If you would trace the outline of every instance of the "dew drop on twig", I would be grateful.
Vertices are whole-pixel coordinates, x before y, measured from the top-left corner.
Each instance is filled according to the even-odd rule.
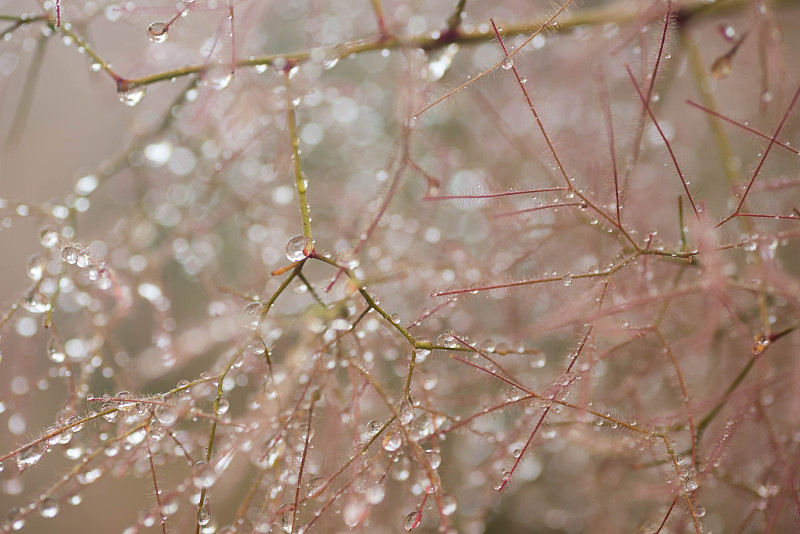
[[[161,21],[151,23],[148,27],[147,32],[148,39],[152,42],[155,43],[163,43],[167,39],[168,35],[168,27],[167,23]]]
[[[46,498],[41,501],[38,507],[39,512],[42,517],[47,518],[51,518],[55,517],[58,513],[59,509],[59,502],[52,498]]]
[[[400,404],[398,408],[398,415],[400,420],[402,424],[408,424],[413,420],[415,413],[414,409],[408,399],[403,399]]]
[[[118,91],[118,98],[122,103],[132,107],[138,104],[143,98],[145,94],[145,90],[144,86],[140,86],[129,89]]]
[[[197,524],[202,526],[207,525],[210,521],[210,513],[205,507],[201,507],[197,513]]]
[[[302,260],[309,256],[313,250],[313,244],[310,238],[304,235],[299,235],[292,238],[287,242],[285,250],[286,256],[288,260],[293,262]]]
[[[421,519],[421,513],[418,511],[413,511],[406,515],[404,521],[404,526],[405,530],[410,531],[420,525]]]

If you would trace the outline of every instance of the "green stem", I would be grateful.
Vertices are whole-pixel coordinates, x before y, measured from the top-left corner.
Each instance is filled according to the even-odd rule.
[[[224,393],[223,384],[225,378],[232,368],[235,362],[242,354],[245,349],[243,345],[233,355],[229,360],[224,370],[217,378],[217,395],[213,403],[214,418],[211,424],[211,428],[205,457],[205,461],[210,463],[212,455],[214,442],[218,423],[219,413],[219,403]],[[303,265],[302,261],[283,282],[280,286],[265,304],[264,309],[259,319],[259,325],[263,322],[272,306],[277,299],[289,285],[294,278],[299,274]],[[204,488],[201,491],[199,501],[197,506],[198,512],[203,508],[208,489]],[[199,534],[201,525],[196,523],[195,533]]]
[[[284,74],[286,91],[287,119],[287,123],[291,142],[293,166],[302,222],[303,234],[310,239],[312,239],[311,226],[309,208],[306,198],[307,180],[303,174],[300,159],[295,106],[292,100],[290,89],[290,75],[288,69]]]
[[[383,36],[347,42],[325,50],[326,56],[331,59],[343,59],[349,56],[371,51],[401,49],[415,49],[432,50],[445,47],[452,43],[473,44],[494,41],[496,36],[493,30],[475,27],[467,28],[461,26],[444,37],[438,33],[415,36]],[[547,32],[568,32],[580,26],[600,26],[611,23],[620,25],[632,22],[642,15],[638,4],[627,2],[620,2],[613,5],[601,8],[580,10],[572,14],[564,14],[556,24],[548,25]],[[715,15],[722,15],[746,8],[750,4],[744,0],[721,0],[714,3],[698,2],[678,10],[676,15],[682,23]],[[272,65],[278,61],[286,65],[296,65],[310,61],[312,49],[291,53],[254,57],[237,61],[235,67],[250,67]],[[179,68],[144,77],[126,80],[126,89],[203,73],[211,67],[205,64]],[[540,29],[547,18],[538,17],[530,20],[504,25],[503,36],[527,35]],[[791,0],[780,0],[778,4],[789,4]],[[644,25],[650,21],[640,21]]]

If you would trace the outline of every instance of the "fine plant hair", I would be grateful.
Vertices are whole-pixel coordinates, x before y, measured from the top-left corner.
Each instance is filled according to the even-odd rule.
[[[782,533],[800,525],[800,364],[800,185],[796,139],[800,131],[800,7],[791,2],[632,0],[598,2],[316,0],[275,2],[225,0],[140,1],[0,0],[0,243],[3,248],[0,311],[0,532],[322,533],[326,532],[565,533]]]

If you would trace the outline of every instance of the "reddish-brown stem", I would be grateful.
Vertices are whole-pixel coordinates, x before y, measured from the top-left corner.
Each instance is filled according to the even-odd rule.
[[[555,161],[563,178],[567,185],[568,189],[573,189],[571,181],[567,174],[559,157],[545,129],[543,124],[518,71],[515,65],[512,62],[511,69],[523,94],[528,107],[533,115],[540,130],[544,138],[549,150]],[[501,35],[493,19],[490,20],[494,31],[502,48],[505,59],[504,61],[511,59],[515,52],[509,53]],[[523,47],[525,43],[524,42],[517,51]]]
[[[429,201],[460,200],[485,199],[499,198],[511,196],[534,194],[548,192],[565,191],[569,189],[565,187],[553,187],[551,188],[531,189],[527,190],[503,192],[499,193],[493,193],[469,195],[448,195],[426,196],[422,197],[422,200]]]
[[[665,515],[665,516],[659,525],[658,529],[656,530],[654,534],[660,534],[671,514],[680,496],[675,496]]]
[[[166,516],[163,511],[163,505],[161,499],[161,490],[159,489],[152,452],[149,442],[147,440],[147,449],[149,465],[151,473],[154,491],[159,512],[159,518],[161,526],[162,534],[166,534]]]
[[[295,491],[294,500],[294,504],[292,512],[291,530],[292,534],[295,531],[296,519],[303,474],[307,458],[310,440],[314,403],[315,399],[312,395],[311,403],[308,412],[304,444]]]
[[[800,215],[779,215],[763,214],[741,213],[737,213],[736,216],[741,217],[758,218],[762,218],[784,220],[800,220]]]
[[[676,157],[668,140],[651,109],[648,101],[646,97],[642,92],[631,70],[629,65],[626,64],[626,69],[633,85],[654,125],[665,144],[682,184],[696,217],[699,219],[699,213],[678,162]]]
[[[662,59],[666,41],[667,34],[672,13],[671,9],[672,5],[671,0],[667,0],[667,6],[664,18],[664,24],[654,67],[651,75],[647,93],[647,102],[651,101],[659,68]]]
[[[770,136],[769,136],[742,123],[732,119],[720,113],[687,99],[686,103],[707,113],[717,118],[734,125],[764,139],[770,140]],[[797,150],[788,145],[776,140],[775,144],[790,151],[792,153],[800,155],[800,151]]]
[[[733,213],[718,223],[715,227],[716,229],[741,214],[741,210],[752,187],[772,148],[776,144],[776,140],[788,118],[792,110],[800,97],[800,85],[799,85],[789,105],[783,114],[779,123],[773,134],[769,139],[769,143],[764,151],[762,156],[738,203],[736,208]]]
[[[558,203],[546,204],[530,208],[498,213],[493,216],[493,218],[500,218],[524,214],[549,209],[556,209],[562,207],[573,207],[578,206],[583,207],[587,205],[582,202],[567,202],[565,203]]]
[[[617,224],[621,226],[621,213],[619,179],[616,158],[616,151],[614,134],[608,92],[606,82],[601,69],[597,69],[596,74],[599,96],[605,124],[613,174]]]
[[[540,428],[552,407],[552,403],[548,403],[545,407],[542,414],[535,425],[529,437],[515,461],[512,467],[503,478],[498,491],[502,491],[507,485],[532,442],[539,428]],[[563,374],[565,376],[569,375],[582,352],[595,327],[590,326],[566,369]],[[559,384],[553,393],[551,398],[555,399],[561,390],[568,386]]]
[[[499,61],[479,74],[473,77],[463,84],[448,92],[444,95],[426,106],[415,114],[414,118],[417,118],[438,104],[444,101],[454,94],[464,89],[477,81],[487,75],[501,65],[503,61]],[[564,4],[560,6],[556,12],[550,17],[534,32],[523,41],[518,48],[505,57],[513,57],[536,37],[540,34],[550,25],[572,4],[573,0],[567,0]]]
[[[697,466],[696,433],[693,414],[691,408],[688,392],[681,368],[673,351],[667,340],[658,327],[654,327],[654,332],[664,350],[671,362],[675,371],[686,412],[688,424],[690,431],[692,462],[692,466]]]
[[[389,206],[396,192],[399,187],[408,164],[409,158],[410,128],[405,127],[400,141],[401,149],[398,166],[394,174],[388,190],[377,212],[370,223],[367,229],[362,235],[358,243],[353,249],[354,254],[357,254],[366,242],[372,235]],[[340,267],[327,287],[325,292],[330,292],[336,282],[345,269]]]
[[[500,289],[543,283],[549,283],[564,280],[564,276],[553,276],[536,279],[512,282],[476,287],[444,291],[434,292],[433,296],[437,297],[442,296],[463,294]],[[603,277],[612,274],[631,262],[634,259],[639,256],[639,252],[625,258],[618,264],[604,271],[594,273],[589,273],[569,275],[572,280]]]

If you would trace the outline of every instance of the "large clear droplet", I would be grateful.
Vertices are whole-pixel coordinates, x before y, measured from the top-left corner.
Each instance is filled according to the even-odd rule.
[[[384,449],[389,452],[393,452],[400,448],[402,441],[401,435],[398,431],[388,436],[384,439],[382,444]]]
[[[201,507],[197,513],[197,524],[202,526],[207,525],[210,521],[210,513],[205,507]]]
[[[261,338],[255,338],[249,342],[247,346],[247,350],[253,354],[259,356],[266,354],[266,346],[264,342]]]
[[[42,458],[43,454],[41,450],[35,446],[31,446],[25,450],[18,456],[17,461],[18,466],[20,470],[22,470],[35,464]]]
[[[402,424],[408,424],[413,420],[415,412],[413,407],[408,399],[403,399],[398,407],[398,415],[400,420]]]
[[[216,474],[212,467],[206,461],[199,461],[192,467],[192,481],[195,487],[202,489],[212,487],[216,480]]]
[[[74,265],[77,261],[79,251],[76,247],[68,246],[62,250],[61,256],[64,262],[69,264]]]
[[[59,502],[52,498],[46,498],[41,501],[38,507],[39,512],[42,517],[47,518],[51,518],[55,517],[58,513],[59,509]]]
[[[56,339],[51,337],[47,345],[47,354],[49,359],[55,363],[63,363],[65,360],[65,353],[61,349]]]
[[[260,302],[254,302],[247,305],[244,310],[245,319],[247,328],[251,330],[255,330],[258,327],[261,317],[265,310],[265,306]]]
[[[445,494],[441,496],[442,506],[442,514],[447,516],[452,515],[456,511],[457,507],[457,502],[454,496],[449,494]]]
[[[376,435],[381,428],[383,426],[381,422],[377,420],[371,420],[367,425],[367,430],[370,435]]]
[[[145,86],[140,86],[129,89],[118,91],[118,97],[121,102],[129,106],[134,106],[138,104],[143,98],[145,94]]]
[[[417,511],[413,511],[405,516],[404,522],[404,526],[405,530],[410,531],[417,527],[421,521],[421,514]]]
[[[287,259],[293,262],[302,260],[309,256],[313,250],[313,244],[310,238],[304,235],[297,235],[289,240],[286,245],[285,251]]]
[[[231,82],[233,78],[233,72],[227,67],[214,67],[204,73],[202,77],[202,82],[212,88],[219,90],[225,89]]]
[[[37,291],[33,291],[27,294],[23,303],[23,307],[28,311],[35,314],[39,314],[44,313],[50,310],[51,305],[47,298]]]
[[[164,22],[158,21],[150,24],[147,31],[148,38],[151,42],[156,43],[163,43],[167,39],[168,35],[168,25]]]
[[[47,262],[47,260],[41,253],[35,253],[28,258],[26,266],[27,268],[27,274],[29,278],[36,281],[41,280],[44,274]]]

